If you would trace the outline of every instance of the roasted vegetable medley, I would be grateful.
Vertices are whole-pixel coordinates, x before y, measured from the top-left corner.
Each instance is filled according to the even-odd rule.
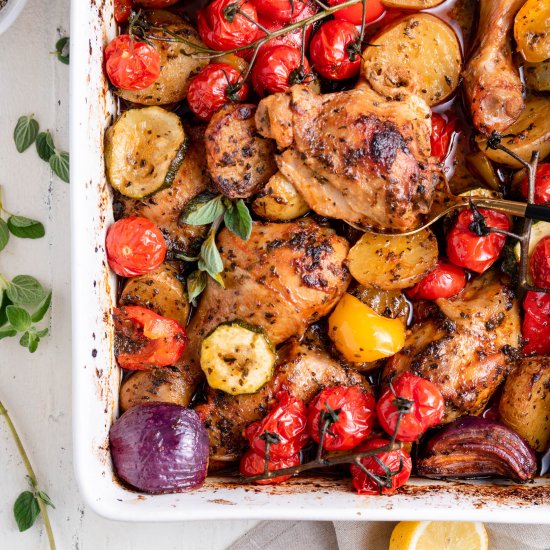
[[[105,172],[113,193],[115,221],[106,234],[106,259],[120,281],[117,307],[112,311],[116,360],[123,371],[120,392],[120,415],[109,432],[116,475],[132,488],[149,493],[175,492],[200,487],[209,471],[237,477],[245,483],[278,484],[311,469],[330,468],[332,475],[350,476],[358,494],[393,494],[413,475],[447,479],[497,476],[521,483],[543,473],[550,442],[550,159],[550,0],[218,0],[192,3],[175,0],[115,0],[114,13],[120,32],[105,48],[105,70],[113,92],[120,98],[120,114],[105,134]]]

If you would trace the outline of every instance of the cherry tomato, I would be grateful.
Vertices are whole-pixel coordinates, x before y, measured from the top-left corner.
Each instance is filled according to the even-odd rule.
[[[242,456],[240,463],[240,473],[244,476],[254,476],[263,473],[265,469],[265,459],[264,455],[256,453],[254,450],[250,449]],[[282,458],[278,460],[269,460],[268,467],[268,471],[276,470],[296,466],[300,464],[300,457],[298,454],[290,457]],[[261,480],[255,482],[258,484],[265,485],[282,483],[292,477],[291,475],[285,475],[266,480]]]
[[[253,0],[253,3],[259,16],[267,20],[276,21],[282,23],[286,23],[300,15],[302,11],[306,8],[306,2],[299,0]]]
[[[435,300],[439,298],[449,298],[460,292],[466,286],[466,273],[462,268],[448,262],[439,260],[436,268],[422,279],[419,283],[406,291],[408,297],[415,300]]]
[[[119,35],[109,43],[105,50],[106,70],[111,83],[120,89],[139,90],[147,88],[157,80],[160,74],[160,55],[154,47],[144,42],[136,42],[128,35]]]
[[[175,4],[180,0],[134,0],[136,3],[145,8],[165,8]]]
[[[456,130],[457,120],[456,116],[451,113],[446,113],[445,117],[437,113],[432,113],[431,124],[432,122],[432,130],[430,138],[431,146],[431,155],[438,158],[439,162],[443,162],[449,153],[449,147]]]
[[[266,48],[259,53],[255,64],[252,70],[252,80],[253,86],[257,94],[262,97],[269,94],[286,91],[291,85],[306,81],[310,72],[310,67],[307,59],[304,59],[304,67],[300,68],[301,62],[301,54],[300,50],[289,46],[280,45]]]
[[[265,440],[260,437],[267,432],[276,436],[281,442],[270,445],[270,458],[276,460],[291,457],[297,454],[307,442],[309,438],[306,428],[306,407],[303,401],[291,396],[287,391],[280,391],[276,396],[277,403],[262,420],[253,423],[245,429],[245,438],[249,441],[251,449],[262,456],[265,456]]]
[[[344,8],[334,13],[335,19],[349,22],[355,25],[362,25],[363,9],[363,5],[360,3]],[[384,12],[385,8],[381,1],[382,0],[366,0],[366,23],[370,23],[378,19]],[[342,3],[346,0],[328,0],[329,6],[334,6]]]
[[[474,220],[474,213],[472,209],[465,209],[459,214],[456,222],[447,237],[447,255],[450,261],[454,264],[479,273],[485,272],[498,259],[506,240],[506,236],[498,233],[491,233],[486,236],[479,236],[469,228]],[[492,210],[480,208],[479,212],[485,219],[486,226],[505,230],[510,230],[510,222],[506,214]]]
[[[550,164],[540,164],[537,169],[535,181],[535,191],[534,202],[537,204],[550,203]],[[522,195],[527,199],[528,193],[528,175],[522,181],[520,185]]]
[[[328,334],[338,350],[349,361],[355,363],[369,362],[394,355],[403,347],[405,340],[405,327],[402,319],[393,319],[380,315],[371,308],[347,292],[339,302],[329,318],[329,330]]]
[[[329,451],[349,450],[355,447],[370,434],[375,418],[375,408],[376,404],[373,396],[364,389],[358,386],[336,386],[323,389],[309,405],[307,422],[309,434],[318,444],[320,440],[321,430],[327,419],[331,421],[327,429],[323,444],[323,448]]]
[[[530,269],[532,278],[535,285],[544,288],[550,288],[550,236],[546,236],[537,243],[530,258]]]
[[[235,0],[215,0],[204,9],[197,11],[197,21],[199,34],[206,45],[213,49],[220,50],[228,50],[248,45],[261,37],[263,33],[257,25],[250,20],[257,21],[256,9],[251,2],[239,2]],[[239,13],[234,12],[238,7],[249,19]],[[237,55],[243,55],[242,51]]]
[[[114,0],[114,18],[117,23],[123,23],[127,22],[130,16],[132,9],[132,0]]]
[[[231,102],[237,102],[244,101],[248,95],[249,87],[245,82],[239,89],[234,88],[240,77],[240,73],[233,66],[223,63],[214,63],[205,67],[198,75],[193,78],[189,87],[187,98],[191,111],[199,118],[203,120],[209,120],[215,112],[219,110],[222,106]]]
[[[154,223],[143,217],[128,217],[115,222],[108,230],[106,238],[106,250],[108,262],[112,270],[118,275],[125,277],[132,277],[145,274],[158,268],[164,260],[166,255],[166,245],[163,235]]]
[[[546,355],[550,354],[550,294],[533,292],[529,291],[526,295],[523,305],[524,309],[524,316],[522,328],[522,333],[525,343],[523,347],[523,353],[528,354]]]
[[[390,387],[379,398],[376,409],[381,426],[389,435],[393,435],[399,414],[397,400],[401,398],[410,401],[410,412],[402,416],[397,433],[397,439],[401,441],[416,441],[427,429],[440,423],[444,413],[445,401],[438,387],[430,381],[415,375],[409,372],[405,372],[393,380]]]
[[[148,370],[154,367],[161,367],[173,365],[179,360],[186,346],[186,336],[185,329],[174,320],[163,317],[146,308],[139,306],[126,306],[112,310],[115,328],[115,355],[120,367],[132,370]]]
[[[317,73],[324,78],[331,80],[343,80],[356,76],[360,70],[361,54],[359,40],[359,32],[354,24],[344,21],[332,20],[322,25],[312,38],[309,51],[311,64]]]
[[[391,487],[384,487],[380,488],[376,482],[372,479],[356,465],[351,466],[352,483],[357,492],[364,495],[377,495],[381,494],[388,495],[395,493],[396,489],[404,485],[408,480],[410,476],[412,468],[412,462],[408,452],[404,449],[399,449],[390,452],[380,453],[375,455],[383,464],[393,472],[400,472],[391,478]],[[372,473],[384,479],[385,471],[372,455],[361,459],[361,464]],[[363,442],[356,449],[357,452],[379,448],[389,443],[389,441],[381,438],[374,438]]]

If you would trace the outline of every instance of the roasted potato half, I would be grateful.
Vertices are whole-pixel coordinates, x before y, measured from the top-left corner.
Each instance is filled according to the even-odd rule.
[[[524,438],[534,450],[541,452],[547,451],[550,441],[550,357],[530,357],[520,360],[511,374],[507,378],[499,404],[499,410],[502,421]]]
[[[184,285],[177,276],[177,269],[172,265],[165,263],[156,270],[150,273],[129,279],[122,292],[120,299],[120,305],[138,305],[148,308],[165,317],[175,320],[183,326],[186,326],[189,315],[190,307],[186,294]]]
[[[531,97],[526,100],[525,108],[516,122],[506,130],[506,136],[502,140],[502,144],[510,149],[523,159],[529,161],[533,151],[538,150],[542,161],[550,152],[550,98],[544,97]],[[487,149],[487,138],[478,134],[476,138],[479,147],[492,161],[513,168],[522,168],[521,164],[502,150]]]
[[[539,63],[524,63],[524,74],[527,86],[536,91],[550,91],[550,59],[549,59]]]
[[[379,235],[366,232],[351,249],[348,255],[348,266],[352,275],[358,282],[366,287],[387,290],[397,290],[411,287],[437,266],[438,250],[437,240],[431,230],[425,229],[417,233],[405,236]]]
[[[292,184],[281,172],[278,172],[270,178],[264,191],[256,197],[252,204],[252,209],[258,216],[271,221],[288,221],[302,216],[309,211],[309,207],[301,195]]]
[[[458,85],[462,68],[462,56],[459,42],[452,28],[438,18],[426,13],[418,13],[399,20],[373,39],[362,55],[362,73],[377,92],[384,96],[398,99],[405,91],[419,95],[431,106],[442,102],[455,90]]]
[[[550,20],[550,0],[527,0],[517,14],[515,19],[514,30],[514,35],[518,49],[527,61],[532,62],[542,62],[550,57],[550,26],[548,23]]]
[[[141,90],[117,90],[117,95],[130,102],[146,105],[163,105],[180,101],[185,98],[192,78],[197,74],[209,63],[209,59],[199,59],[189,56],[193,51],[192,47],[181,43],[156,40],[150,40],[160,55],[161,72],[159,78],[150,86]],[[190,42],[204,46],[197,31],[188,23],[178,16],[170,12],[161,10],[146,11],[146,18],[154,27],[161,27],[178,34]],[[156,33],[163,38],[169,37],[168,33]]]
[[[168,367],[154,369],[149,371],[136,371],[123,381],[120,391],[120,406],[123,411],[140,404],[155,402],[161,402],[172,403],[187,407],[191,400],[194,390],[186,385],[183,378],[178,372]]]

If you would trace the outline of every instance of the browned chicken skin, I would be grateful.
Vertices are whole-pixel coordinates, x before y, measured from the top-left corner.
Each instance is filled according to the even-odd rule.
[[[277,163],[281,172],[289,179],[312,209],[321,215],[344,220],[356,225],[403,231],[419,226],[419,217],[429,211],[437,178],[430,159],[430,111],[424,101],[413,95],[408,95],[400,101],[388,101],[364,84],[353,90],[318,96],[305,86],[294,86],[287,92],[269,96],[260,102],[256,116],[256,124],[260,133],[275,140],[279,148],[285,150],[277,156]]]
[[[520,322],[517,302],[508,286],[502,282],[497,274],[489,272],[474,279],[457,298],[436,300],[438,310],[426,320],[414,324],[402,351],[389,359],[383,371],[383,383],[387,384],[393,377],[405,371],[410,371],[431,381],[439,387],[446,401],[446,408],[443,422],[447,423],[463,415],[477,415],[481,413],[496,389],[504,379],[512,363],[506,355],[519,346],[520,334]]]
[[[493,131],[503,132],[516,121],[524,108],[523,89],[518,70],[514,65],[512,57],[511,36],[515,15],[526,0],[480,0],[480,13],[476,42],[477,46],[464,71],[464,88],[474,124],[478,130],[488,135]]]
[[[204,420],[210,435],[211,449],[211,457],[212,461],[228,462],[237,460],[243,452],[245,444],[242,432],[251,423],[260,419],[266,414],[269,402],[278,391],[285,390],[294,396],[308,402],[321,390],[326,387],[341,384],[346,386],[359,384],[370,389],[366,380],[354,370],[347,370],[334,360],[312,340],[306,338],[302,343],[295,339],[290,339],[280,351],[275,375],[263,388],[254,394],[232,396],[219,391],[209,390],[208,403],[197,407],[197,411]]]
[[[177,365],[187,383],[186,387],[190,398],[203,375],[200,365],[199,354],[203,338],[223,322],[239,320],[264,328],[273,345],[279,345],[293,336],[301,336],[309,325],[330,312],[350,284],[350,276],[344,265],[349,246],[346,240],[336,235],[333,230],[320,226],[311,220],[283,224],[254,222],[251,238],[245,242],[226,229],[222,230],[216,239],[224,265],[223,279],[225,288],[212,280],[208,281],[205,291],[187,329],[189,344]]]

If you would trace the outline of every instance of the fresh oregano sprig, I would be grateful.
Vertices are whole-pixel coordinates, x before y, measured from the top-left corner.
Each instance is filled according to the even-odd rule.
[[[70,160],[68,152],[58,149],[55,146],[50,131],[39,132],[39,125],[33,115],[24,115],[19,118],[14,131],[14,142],[19,153],[23,152],[36,142],[37,152],[40,158],[49,164],[53,172],[64,182],[69,183],[70,173]]]
[[[39,514],[41,513],[49,543],[50,550],[55,550],[56,546],[53,533],[49,519],[47,508],[48,506],[55,507],[51,499],[39,486],[36,476],[24,447],[16,429],[7,410],[0,400],[0,415],[3,416],[27,471],[27,479],[30,486],[30,490],[23,491],[16,499],[13,509],[15,520],[21,532],[30,528],[35,522]]]
[[[243,240],[248,240],[252,230],[252,219],[248,208],[242,199],[231,200],[221,195],[215,195],[211,193],[202,193],[190,202],[183,212],[180,219],[183,223],[196,226],[212,224],[208,234],[201,247],[199,257],[177,256],[186,261],[197,261],[197,268],[187,279],[188,298],[193,303],[206,286],[207,275],[223,286],[224,284],[221,275],[223,271],[223,263],[215,241],[217,231],[223,222],[228,229]]]
[[[57,59],[64,64],[69,65],[70,59],[70,39],[68,36],[64,36],[57,41],[55,45],[55,51],[51,52],[52,54],[56,55]]]

